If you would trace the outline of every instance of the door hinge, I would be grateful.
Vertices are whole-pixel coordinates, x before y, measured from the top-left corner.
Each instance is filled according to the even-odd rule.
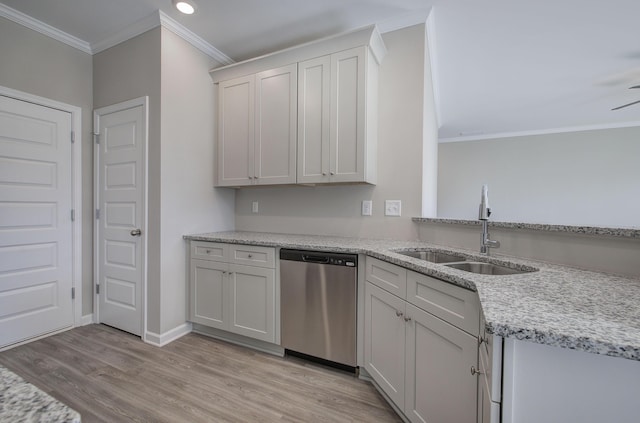
[[[71,133],[71,142],[72,144],[75,143],[75,133],[73,130]]]
[[[100,217],[100,209],[96,209],[95,212],[95,217],[97,221]]]
[[[96,284],[96,294],[100,294],[100,285],[98,284]]]
[[[100,144],[99,137],[99,133],[92,132],[92,134],[94,138],[94,140],[96,144]]]
[[[73,209],[71,209],[71,220],[72,222],[75,221],[75,210]]]
[[[71,289],[71,296],[72,300],[75,299],[75,289],[73,286]]]

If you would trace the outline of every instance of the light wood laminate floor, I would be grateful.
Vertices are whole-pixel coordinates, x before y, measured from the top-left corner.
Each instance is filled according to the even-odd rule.
[[[0,353],[0,363],[33,384],[81,413],[83,423],[98,422],[400,422],[399,418],[371,385],[347,373],[330,369],[292,357],[281,358],[194,334],[189,334],[161,348],[145,344],[137,337],[103,325],[89,325],[36,341]]]

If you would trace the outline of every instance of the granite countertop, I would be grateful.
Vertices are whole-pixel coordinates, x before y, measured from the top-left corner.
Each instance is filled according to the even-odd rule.
[[[0,365],[0,421],[7,422],[80,423],[81,419],[80,414],[23,379],[19,376]]]
[[[219,232],[206,234],[186,235],[185,239],[324,251],[362,253],[478,292],[488,332],[500,336],[588,352],[640,361],[640,279],[593,272],[497,254],[482,256],[474,251],[445,247],[418,241],[381,240],[309,235],[294,235],[250,232]],[[474,274],[402,255],[395,252],[404,249],[435,250],[459,254],[474,260],[494,263],[522,269],[535,268],[537,272],[500,276]]]
[[[489,221],[489,227],[509,229],[522,229],[536,231],[555,232],[575,234],[603,236],[630,238],[640,238],[640,228],[631,228],[609,227],[565,225],[549,224],[529,223],[511,222]],[[468,225],[477,226],[482,223],[478,220],[439,218],[433,218],[413,217],[412,221],[417,222],[443,224]]]

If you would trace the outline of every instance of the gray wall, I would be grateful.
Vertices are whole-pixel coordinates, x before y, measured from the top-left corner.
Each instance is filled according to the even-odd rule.
[[[239,189],[236,196],[236,229],[251,231],[338,235],[358,237],[407,239],[417,239],[417,227],[411,221],[411,217],[420,216],[422,205],[422,172],[424,144],[436,144],[435,129],[425,128],[424,113],[433,113],[432,99],[425,99],[425,79],[426,25],[417,25],[382,35],[389,52],[381,64],[379,73],[378,185],[255,188]],[[402,200],[402,217],[384,217],[384,201],[388,200]],[[373,200],[373,216],[361,217],[361,200]],[[251,213],[251,201],[258,201],[260,213],[256,214]]]
[[[640,127],[505,138],[466,142],[439,144],[438,217],[476,219],[482,183],[489,183],[489,196],[493,220],[540,223],[624,227],[640,227]]]
[[[226,230],[232,230],[234,225],[234,190],[213,188],[215,159],[214,152],[214,118],[215,114],[213,90],[213,84],[208,72],[211,68],[221,65],[169,30],[162,28],[161,87],[161,152],[161,249],[161,334],[184,323],[186,314],[186,287],[185,270],[188,266],[185,261],[186,244],[182,236],[187,234]]]
[[[82,208],[83,225],[82,230],[82,288],[83,294],[82,315],[92,313],[92,249],[93,199],[92,195],[93,149],[91,133],[92,129],[92,56],[6,19],[0,17],[0,85],[82,108],[82,191],[83,195]]]
[[[94,81],[94,105],[96,109],[143,96],[149,96],[148,195],[148,236],[147,253],[148,257],[147,292],[147,327],[150,332],[160,333],[160,309],[161,293],[160,278],[161,240],[160,236],[161,220],[161,192],[160,188],[161,174],[161,70],[160,66],[161,56],[161,29],[158,27],[99,53],[93,56]]]

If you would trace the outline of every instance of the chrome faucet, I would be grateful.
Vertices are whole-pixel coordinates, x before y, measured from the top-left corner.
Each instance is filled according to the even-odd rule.
[[[488,219],[491,213],[488,200],[488,187],[486,184],[482,186],[481,202],[479,208],[479,219],[482,223],[482,227],[481,244],[480,252],[483,254],[489,255],[489,248],[499,248],[501,242],[489,239],[488,223]]]

